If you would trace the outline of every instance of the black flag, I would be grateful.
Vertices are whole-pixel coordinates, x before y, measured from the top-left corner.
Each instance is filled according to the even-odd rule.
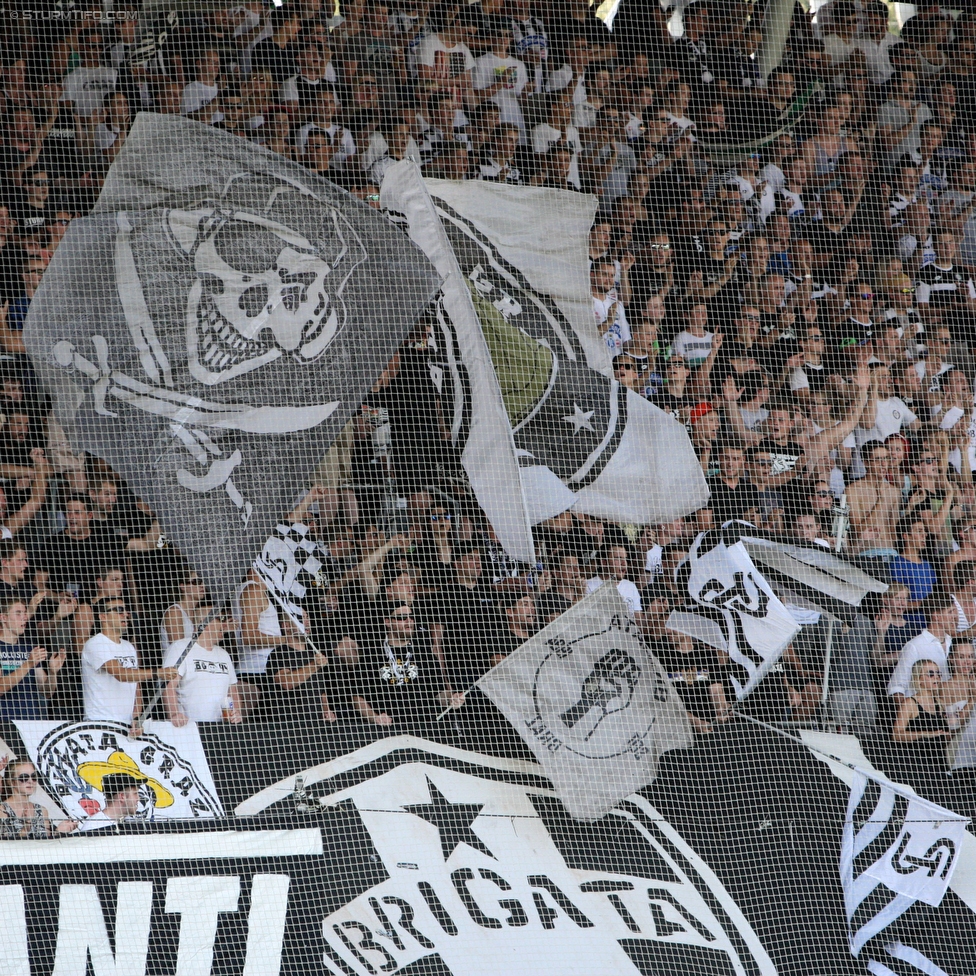
[[[56,398],[57,415],[75,446],[107,460],[153,506],[163,527],[214,590],[223,597],[247,573],[254,558],[437,288],[437,277],[425,256],[382,216],[322,178],[240,138],[177,116],[139,115],[107,179],[93,216],[73,222],[35,297],[25,327],[25,341],[35,365]]]

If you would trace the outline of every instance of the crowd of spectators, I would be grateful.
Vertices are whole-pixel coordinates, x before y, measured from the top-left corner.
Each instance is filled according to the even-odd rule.
[[[352,0],[295,0],[180,16],[157,46],[140,45],[135,7],[116,3],[109,17],[80,3],[61,16],[6,21],[0,36],[0,480],[0,718],[136,719],[149,686],[164,684],[160,714],[174,721],[361,723],[397,730],[431,724],[441,711],[457,736],[474,734],[488,704],[467,692],[480,674],[604,581],[616,584],[704,736],[729,720],[734,700],[722,653],[664,626],[685,600],[676,572],[698,532],[740,519],[768,538],[836,551],[892,585],[877,605],[866,604],[837,630],[826,715],[819,711],[825,676],[825,620],[811,616],[754,706],[773,721],[814,721],[889,739],[896,756],[943,788],[946,762],[940,740],[967,721],[976,701],[976,665],[966,634],[976,623],[976,410],[973,397],[976,239],[976,17],[923,6],[902,25],[883,2],[831,0],[811,17],[798,5],[777,68],[763,78],[756,5],[729,0],[698,0],[677,14],[623,0],[611,32],[584,0]],[[395,161],[413,158],[430,177],[546,187],[596,196],[599,209],[588,240],[595,332],[605,340],[617,380],[685,424],[712,492],[707,507],[665,526],[616,525],[568,512],[536,527],[539,564],[531,569],[510,561],[459,475],[428,366],[436,355],[422,322],[385,372],[291,516],[309,525],[324,567],[303,606],[310,642],[270,599],[257,577],[241,582],[232,606],[214,608],[201,581],[162,536],[150,510],[99,460],[73,454],[25,356],[22,325],[39,280],[72,219],[87,213],[139,110],[182,114],[289,156],[379,209],[382,175]],[[8,813],[30,821],[30,770]]]

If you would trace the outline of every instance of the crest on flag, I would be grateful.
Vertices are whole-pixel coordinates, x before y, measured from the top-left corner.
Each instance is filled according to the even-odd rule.
[[[99,825],[98,815],[104,811],[106,799],[102,791],[103,779],[110,774],[124,774],[138,786],[139,806],[133,818],[138,820],[214,818],[224,816],[196,725],[177,728],[167,722],[149,721],[138,741],[130,737],[128,727],[122,723],[96,720],[70,723],[42,721],[18,722],[17,727],[27,751],[50,793],[70,816],[82,823],[82,831]]]
[[[935,804],[857,771],[854,776],[845,820],[840,866],[852,955],[858,956],[867,943],[897,920],[918,901],[938,908],[943,900],[962,851],[968,819]],[[916,950],[897,942],[885,950],[896,959],[915,953],[930,967],[934,965]],[[868,967],[874,972],[884,972],[886,968],[872,959]]]
[[[665,413],[594,366],[591,346],[600,344],[592,322],[592,299],[579,302],[579,287],[587,281],[586,232],[593,213],[579,195],[514,187],[470,187],[449,181],[424,181],[414,163],[405,160],[386,171],[381,194],[384,207],[405,220],[412,236],[445,279],[438,305],[439,345],[444,351],[444,372],[452,377],[451,435],[475,493],[509,555],[534,563],[530,526],[570,509],[596,517],[641,524],[664,522],[695,510],[707,501],[707,486],[685,429]],[[506,216],[508,227],[533,226],[533,235],[507,249],[483,224]],[[588,308],[585,326],[571,321],[557,297],[574,294],[573,306]],[[557,261],[539,242],[549,245],[570,225],[564,255]],[[554,210],[570,214],[565,225],[552,221]],[[609,374],[605,350],[597,348],[603,366]]]
[[[662,675],[651,668],[647,679],[637,655],[626,646],[632,625],[625,617],[614,615],[606,629],[571,640],[552,638],[551,649],[537,669],[533,686],[533,702],[537,711],[531,726],[533,730],[550,729],[552,745],[590,759],[609,758],[630,752],[640,757],[648,751],[647,739],[650,734],[656,717],[635,707],[635,694],[642,679],[651,681],[651,694],[655,701],[668,702],[668,686]],[[564,661],[574,658],[574,680],[568,681]]]

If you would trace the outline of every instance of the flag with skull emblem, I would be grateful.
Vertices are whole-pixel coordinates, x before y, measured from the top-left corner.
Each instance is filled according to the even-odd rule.
[[[660,755],[671,749],[691,747],[693,738],[685,708],[660,665],[640,641],[626,605],[614,586],[606,583],[536,634],[478,681],[478,686],[510,721],[536,755],[570,813],[579,819],[596,819],[605,815],[616,803],[654,780]]]
[[[107,460],[155,510],[163,527],[219,596],[227,596],[259,551],[436,290],[439,279],[424,255],[381,215],[327,181],[245,140],[180,117],[140,114],[111,170],[92,215],[73,222],[32,303],[24,337],[36,369],[55,396],[57,413],[74,446]]]

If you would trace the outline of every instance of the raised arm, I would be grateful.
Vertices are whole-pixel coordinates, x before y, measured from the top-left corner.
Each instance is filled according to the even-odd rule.
[[[51,472],[51,468],[41,448],[35,448],[30,452],[33,463],[33,475],[30,496],[24,506],[7,520],[6,526],[14,536],[34,519],[44,503],[47,487],[47,480]]]
[[[860,364],[855,374],[854,379],[856,394],[851,407],[837,426],[825,430],[809,439],[805,452],[807,461],[818,459],[825,456],[851,434],[861,418],[868,400],[871,383],[871,375],[865,364]]]
[[[383,565],[389,554],[395,549],[407,549],[410,544],[409,537],[397,535],[370,553],[362,560],[357,568],[356,572],[363,587],[369,597],[375,600],[380,594]]]

